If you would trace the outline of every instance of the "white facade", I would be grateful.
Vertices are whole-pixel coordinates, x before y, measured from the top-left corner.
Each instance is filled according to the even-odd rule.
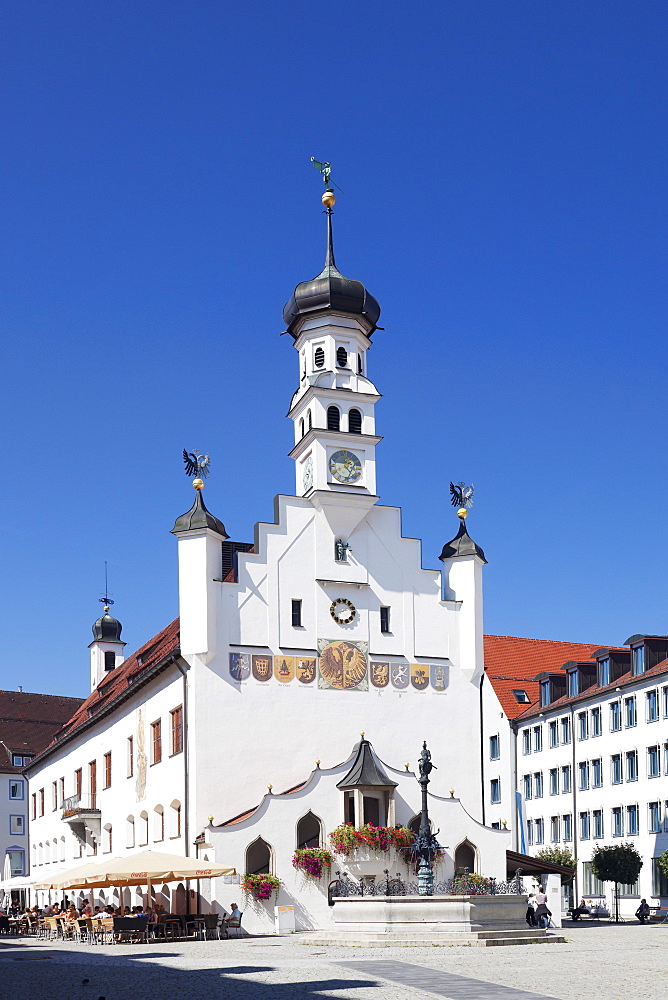
[[[9,857],[9,871],[12,876],[24,875],[27,871],[28,859],[28,847],[27,782],[19,772],[13,771],[0,772],[0,856],[3,860],[3,876],[7,858]]]

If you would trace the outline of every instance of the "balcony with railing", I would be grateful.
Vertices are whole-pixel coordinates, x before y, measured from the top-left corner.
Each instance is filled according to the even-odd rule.
[[[69,824],[75,834],[84,843],[86,839],[86,830],[92,835],[96,842],[99,842],[101,831],[101,812],[97,805],[97,794],[77,794],[63,800],[62,807],[61,819]]]

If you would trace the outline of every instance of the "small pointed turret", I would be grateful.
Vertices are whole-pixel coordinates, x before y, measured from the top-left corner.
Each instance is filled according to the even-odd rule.
[[[107,674],[124,662],[123,650],[126,643],[121,640],[122,624],[109,613],[109,605],[104,605],[104,615],[95,621],[92,627],[93,641],[89,644],[90,654],[90,669],[91,691],[95,689]]]

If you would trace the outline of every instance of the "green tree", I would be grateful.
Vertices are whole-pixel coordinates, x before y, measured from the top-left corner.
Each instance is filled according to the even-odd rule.
[[[536,857],[550,863],[556,864],[576,870],[577,862],[567,848],[551,847],[553,848],[544,848],[537,853]],[[561,879],[563,884],[570,882],[573,876],[562,875]]]
[[[618,884],[630,885],[635,883],[643,866],[643,860],[634,845],[630,843],[611,846],[597,846],[592,856],[591,863],[591,870],[595,877],[603,881],[613,881],[615,885],[615,919],[618,920]]]
[[[668,876],[668,849],[658,858],[658,864],[661,869],[666,876]]]

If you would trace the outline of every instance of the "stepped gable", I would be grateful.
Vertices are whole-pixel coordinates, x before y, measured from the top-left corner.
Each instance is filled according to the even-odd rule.
[[[37,755],[52,741],[54,735],[81,706],[83,699],[38,693],[11,691],[0,691],[0,738],[2,742],[2,752],[0,756],[0,769],[5,773],[21,773],[21,768],[12,765],[12,754]]]
[[[118,667],[108,673],[57,734],[54,743],[72,734],[78,727],[116,700],[147,671],[171,654],[178,653],[180,640],[179,618],[177,618],[142,646]]]
[[[614,648],[601,643],[587,644],[506,636],[485,635],[484,641],[485,672],[508,718],[512,720],[522,715],[539,701],[539,684],[535,679],[538,674],[546,672],[560,672],[566,662],[593,660],[592,654],[602,648]],[[531,705],[519,703],[512,692],[517,689],[526,691]]]

